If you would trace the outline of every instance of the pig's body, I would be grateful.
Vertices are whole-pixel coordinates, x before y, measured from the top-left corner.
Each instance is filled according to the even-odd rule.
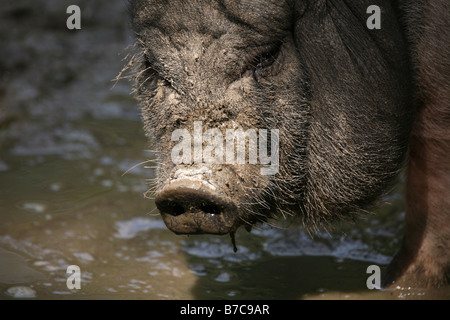
[[[449,165],[450,137],[448,38],[448,5],[441,1],[397,5],[394,1],[378,1],[381,12],[381,29],[369,29],[366,24],[371,1],[286,1],[264,0],[240,1],[176,1],[136,0],[132,3],[133,26],[142,50],[142,65],[137,75],[137,86],[146,133],[154,140],[159,162],[156,202],[166,224],[174,233],[194,233],[233,234],[240,225],[246,227],[282,214],[298,215],[306,224],[316,226],[366,210],[390,185],[402,168],[411,138],[411,163],[408,174],[407,199],[407,231],[404,248],[394,261],[388,280],[412,285],[442,285],[448,282],[450,263]],[[263,133],[274,129],[267,144],[272,156],[276,153],[276,171],[267,171],[267,162],[254,163],[226,161],[230,150],[222,154],[217,142],[231,131]],[[183,150],[183,161],[174,160],[174,150]],[[206,150],[211,151],[212,158],[205,160]],[[187,153],[186,145],[192,147],[192,154]],[[249,141],[249,154],[253,151]]]
[[[415,71],[416,91],[415,97],[418,108],[411,134],[409,158],[405,195],[406,211],[406,227],[402,248],[391,263],[387,276],[386,285],[395,281],[395,285],[407,287],[438,287],[450,284],[450,46],[450,3],[446,1],[419,1],[410,8],[406,1],[402,8],[406,13],[404,19],[407,36],[409,40],[412,60]]]

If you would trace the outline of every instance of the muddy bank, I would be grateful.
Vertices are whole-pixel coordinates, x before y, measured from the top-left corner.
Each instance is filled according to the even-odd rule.
[[[78,1],[81,11],[82,30],[68,30],[66,25],[68,1],[7,1],[0,10],[0,36],[2,47],[0,54],[0,146],[3,154],[19,155],[58,154],[67,157],[88,156],[89,151],[99,147],[99,141],[92,132],[80,129],[76,122],[88,118],[100,119],[113,118],[138,120],[139,115],[134,102],[130,95],[130,84],[125,81],[117,82],[113,81],[123,66],[123,59],[127,52],[126,47],[134,41],[128,26],[127,10],[124,2],[120,1]],[[7,164],[3,158],[3,167]]]

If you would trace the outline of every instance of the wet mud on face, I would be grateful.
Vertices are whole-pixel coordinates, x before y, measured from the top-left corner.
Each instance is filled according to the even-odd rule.
[[[402,233],[403,214],[400,186],[386,200],[390,202],[375,215],[366,217],[360,221],[339,226],[331,233],[319,232],[312,238],[297,225],[280,222],[275,228],[268,225],[256,226],[250,234],[240,228],[235,235],[237,250],[235,254],[229,236],[177,236],[167,230],[152,200],[145,197],[148,187],[145,180],[154,179],[154,156],[148,149],[135,100],[130,96],[131,84],[124,80],[112,81],[124,66],[125,48],[134,42],[128,23],[127,10],[123,1],[77,1],[82,11],[82,30],[68,31],[66,25],[68,1],[22,1],[6,2],[0,9],[0,150],[0,299],[95,299],[305,299],[412,298],[449,297],[448,292],[440,292],[405,290],[372,292],[366,288],[367,266],[376,264],[384,268],[399,246]],[[81,271],[81,289],[68,289],[66,269],[70,265],[78,265]]]

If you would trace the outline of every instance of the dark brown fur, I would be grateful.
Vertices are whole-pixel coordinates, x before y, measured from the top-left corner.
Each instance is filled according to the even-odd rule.
[[[406,5],[401,9],[406,10],[405,22],[411,44],[413,62],[416,70],[417,102],[419,108],[412,131],[406,190],[406,229],[402,248],[393,261],[388,271],[386,285],[410,287],[440,287],[449,284],[450,280],[450,57],[450,4],[445,1],[418,1],[416,11]]]

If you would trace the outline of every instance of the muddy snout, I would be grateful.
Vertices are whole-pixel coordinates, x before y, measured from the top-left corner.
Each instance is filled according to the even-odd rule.
[[[164,187],[156,196],[155,202],[167,227],[176,234],[201,234],[205,233],[214,234],[227,234],[236,230],[238,217],[236,205],[227,197],[212,189],[205,182],[186,179],[175,181]]]

